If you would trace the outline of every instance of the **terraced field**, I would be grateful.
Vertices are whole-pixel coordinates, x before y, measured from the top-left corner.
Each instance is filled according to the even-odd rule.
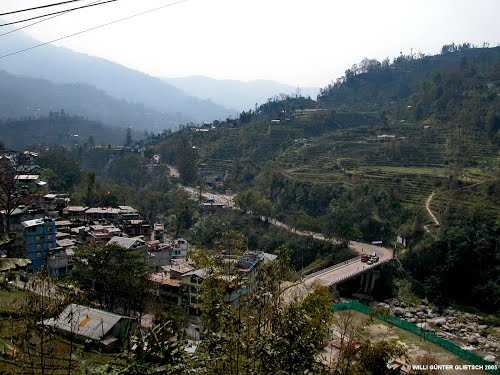
[[[322,184],[333,184],[346,183],[350,184],[367,183],[389,189],[396,193],[406,205],[423,206],[427,197],[434,191],[447,184],[448,178],[451,174],[456,175],[456,171],[452,171],[449,165],[451,159],[450,144],[453,140],[449,129],[428,128],[415,124],[405,124],[389,134],[377,134],[371,129],[342,130],[322,138],[314,139],[289,147],[280,157],[277,162],[288,178]],[[482,182],[491,178],[488,168],[497,164],[500,159],[500,155],[493,145],[488,143],[481,134],[471,136],[474,141],[464,146],[464,150],[477,166],[462,169],[459,178],[466,186]],[[438,213],[442,210],[438,205],[444,205],[437,195],[434,204]]]

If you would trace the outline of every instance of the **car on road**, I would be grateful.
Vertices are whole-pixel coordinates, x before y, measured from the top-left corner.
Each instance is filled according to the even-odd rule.
[[[365,262],[364,263],[368,262],[369,258],[369,256],[365,254],[361,256],[361,262]]]

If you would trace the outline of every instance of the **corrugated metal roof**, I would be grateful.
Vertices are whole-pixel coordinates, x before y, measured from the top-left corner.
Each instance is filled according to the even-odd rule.
[[[44,321],[45,324],[67,332],[86,337],[95,340],[101,340],[106,336],[121,319],[130,319],[130,318],[101,310],[74,304],[69,304],[57,318],[48,319]]]
[[[144,244],[144,242],[142,239],[135,237],[133,238],[121,237],[116,236],[111,238],[107,244],[108,245],[113,245],[113,244],[117,245],[126,249],[129,249],[133,247],[139,242],[141,243],[139,244]]]

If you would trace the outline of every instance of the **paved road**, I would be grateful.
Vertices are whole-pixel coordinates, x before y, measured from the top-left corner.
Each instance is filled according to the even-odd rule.
[[[361,262],[361,255],[346,262],[332,266],[314,273],[305,277],[303,281],[304,285],[308,287],[318,283],[325,286],[330,286],[360,274],[389,261],[393,258],[393,250],[391,249],[366,243],[355,241],[350,241],[349,246],[352,250],[359,254],[376,254],[379,258],[379,262],[369,266],[367,263]],[[298,230],[286,224],[275,219],[261,216],[261,220],[275,226],[288,231],[296,235],[307,237],[322,241],[327,241],[336,244],[340,242],[333,238],[326,238],[323,234],[307,231]],[[229,208],[236,208],[234,199],[236,195],[213,194],[215,193],[203,192],[202,197],[206,199],[210,199]],[[199,192],[195,189],[188,187],[183,187],[184,190],[194,197],[199,198]]]
[[[361,261],[361,256],[356,257],[344,262],[327,268],[306,276],[304,282],[306,286],[311,286],[315,284],[319,284],[325,286],[330,286],[354,277],[388,262],[393,259],[393,250],[368,244],[353,241],[349,246],[353,249],[360,249],[367,254],[375,253],[379,258],[378,262],[370,265]]]
[[[207,200],[213,200],[217,204],[221,204],[228,208],[236,208],[235,199],[236,195],[222,194],[218,194],[207,192],[202,192],[202,197]],[[191,187],[187,187],[183,186],[182,189],[192,196],[192,197],[199,200],[199,190]]]

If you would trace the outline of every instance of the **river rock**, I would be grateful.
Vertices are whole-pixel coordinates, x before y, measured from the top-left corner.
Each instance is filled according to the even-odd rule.
[[[486,361],[494,363],[496,359],[497,358],[493,355],[489,354],[490,355],[487,355],[483,357]]]
[[[397,317],[401,317],[403,316],[405,312],[404,309],[403,309],[399,307],[395,307],[393,311],[394,315],[399,316]]]
[[[429,322],[438,326],[442,326],[446,324],[447,321],[446,318],[440,317],[430,320]]]
[[[476,345],[479,344],[479,340],[477,336],[476,335],[472,335],[467,338],[467,340],[468,344],[472,345]]]

